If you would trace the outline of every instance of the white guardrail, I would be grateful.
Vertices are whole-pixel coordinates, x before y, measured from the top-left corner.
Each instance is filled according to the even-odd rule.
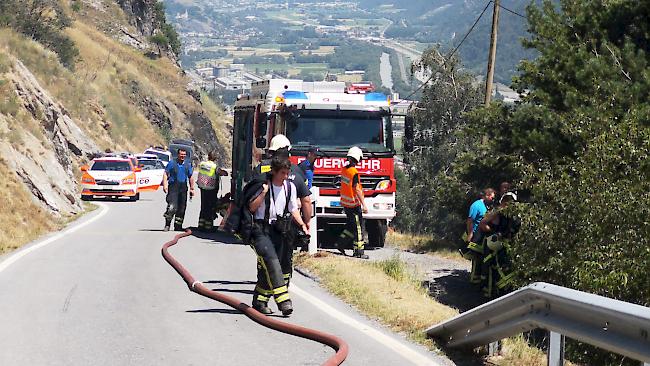
[[[427,335],[441,340],[449,347],[475,347],[490,344],[492,349],[495,342],[505,338],[538,328],[549,330],[548,365],[555,366],[564,365],[564,336],[640,361],[642,365],[650,366],[650,308],[546,283],[534,283],[512,293],[482,305],[426,330]]]

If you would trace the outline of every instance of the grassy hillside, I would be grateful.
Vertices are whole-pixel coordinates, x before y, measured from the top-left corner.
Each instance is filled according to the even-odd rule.
[[[79,49],[74,66],[61,64],[61,57],[46,46],[21,34],[20,30],[0,26],[0,145],[4,150],[17,153],[41,166],[47,165],[46,160],[39,160],[43,147],[48,148],[46,120],[40,115],[49,111],[29,111],[11,78],[17,64],[22,63],[34,77],[44,93],[48,94],[97,145],[99,149],[139,152],[150,145],[166,145],[172,137],[192,138],[196,140],[199,156],[211,149],[218,149],[225,165],[230,161],[228,121],[221,109],[207,98],[187,90],[188,80],[172,58],[155,56],[145,37],[129,24],[127,17],[113,0],[92,3],[60,1],[61,6],[71,19],[70,26],[60,31]],[[10,209],[0,212],[0,253],[15,248],[45,232],[58,228],[68,215],[39,203],[9,163],[0,162],[0,174],[3,178],[0,187],[0,197]],[[78,166],[86,162],[85,155],[67,151],[73,165],[73,180],[78,181]],[[141,43],[139,49],[123,43],[124,34],[138,37]],[[42,140],[41,150],[31,147]],[[53,187],[60,180],[52,176]]]

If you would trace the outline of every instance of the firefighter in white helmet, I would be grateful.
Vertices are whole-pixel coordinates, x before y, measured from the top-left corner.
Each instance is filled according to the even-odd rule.
[[[353,256],[359,258],[366,259],[370,258],[364,252],[364,244],[363,234],[365,226],[363,218],[363,214],[368,212],[365,201],[359,173],[355,166],[363,159],[363,151],[358,147],[354,146],[349,149],[347,154],[348,164],[342,168],[341,174],[340,197],[340,201],[346,215],[346,227],[340,235],[337,244],[337,249],[345,256],[345,247],[351,241],[353,245]]]
[[[291,163],[290,173],[288,179],[296,186],[296,195],[299,201],[302,219],[308,229],[309,227],[313,209],[312,210],[311,194],[306,184],[306,178],[301,169],[295,164]],[[299,241],[298,235],[304,237],[302,229],[294,224],[290,233],[284,236],[286,244],[281,247],[278,255],[282,269],[285,284],[288,286],[292,275],[293,269],[292,261],[293,257],[293,249],[297,246],[295,242]],[[288,159],[291,146],[290,140],[284,135],[278,134],[271,139],[268,150],[269,154],[268,158],[263,160],[254,170],[254,176],[271,173],[271,162],[273,157],[276,157]],[[258,267],[258,276],[263,274],[264,268]],[[264,298],[264,293],[263,295],[258,298]]]

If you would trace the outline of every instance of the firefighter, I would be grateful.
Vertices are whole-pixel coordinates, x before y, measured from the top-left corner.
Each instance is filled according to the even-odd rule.
[[[490,188],[485,188],[482,193],[482,197],[473,202],[470,207],[466,224],[466,234],[465,239],[468,245],[461,252],[465,258],[471,259],[472,263],[470,274],[470,282],[477,284],[481,282],[481,267],[482,259],[485,254],[485,248],[482,243],[484,238],[479,228],[479,224],[488,210],[488,206],[492,204],[496,193],[494,189]]]
[[[303,174],[306,178],[306,184],[310,190],[313,184],[314,171],[315,167],[314,164],[321,150],[317,147],[313,146],[308,149],[306,159],[299,163],[298,166],[302,169]]]
[[[507,207],[509,203],[517,201],[517,195],[512,192],[507,192],[502,195],[497,209],[486,214],[479,224],[479,230],[484,233],[485,241],[486,254],[483,258],[482,269],[482,290],[485,297],[490,298],[501,294],[507,291],[512,282],[514,275],[508,249],[507,240],[511,239],[517,232],[520,225],[517,219],[504,214],[503,210]]]
[[[200,190],[201,204],[198,226],[199,231],[203,231],[210,232],[214,231],[214,222],[217,212],[217,199],[220,186],[220,176],[227,174],[223,169],[217,167],[216,161],[218,156],[215,150],[208,153],[208,159],[199,164],[199,171],[197,180],[197,184]]]
[[[304,232],[308,233],[308,228],[301,218],[297,198],[297,192],[295,184],[288,179],[290,172],[291,164],[287,157],[274,156],[271,162],[271,171],[262,175],[258,175],[250,184],[259,186],[253,198],[245,197],[249,209],[253,216],[253,223],[249,241],[257,255],[257,263],[258,275],[252,304],[253,308],[264,314],[273,313],[268,306],[269,298],[274,297],[277,306],[284,316],[289,316],[293,311],[286,281],[281,264],[281,256],[288,251],[291,252],[292,240],[287,236],[292,229],[292,221],[296,222]]]
[[[174,230],[178,231],[182,231],[187,199],[188,181],[189,183],[190,198],[194,196],[194,181],[192,176],[193,170],[190,162],[186,161],[187,152],[184,148],[179,148],[177,154],[177,159],[169,162],[165,168],[165,172],[163,176],[163,190],[166,194],[167,209],[164,214],[165,220],[165,224],[164,231],[169,231],[172,220],[174,220]]]
[[[306,179],[302,173],[302,169],[292,163],[288,179],[295,185],[298,200],[303,222],[309,227],[310,222],[312,215],[311,193],[305,183]],[[293,248],[303,245],[306,238],[298,227],[294,225],[292,230],[287,235],[287,239],[291,241],[294,245],[286,248],[285,252],[281,253],[280,259],[286,284],[289,285],[293,270],[292,262],[293,258]],[[288,159],[291,146],[289,139],[281,133],[272,138],[268,149],[271,157],[279,157]],[[271,169],[271,159],[264,159],[255,169],[255,175],[268,173]]]
[[[363,214],[368,212],[365,202],[363,192],[363,188],[360,182],[360,176],[356,166],[362,159],[363,153],[359,147],[354,146],[348,150],[347,156],[348,165],[342,168],[341,174],[340,201],[346,215],[346,227],[340,235],[337,244],[337,249],[345,256],[345,242],[353,241],[353,256],[362,259],[370,258],[364,254],[364,243],[363,234],[365,226],[363,218]]]

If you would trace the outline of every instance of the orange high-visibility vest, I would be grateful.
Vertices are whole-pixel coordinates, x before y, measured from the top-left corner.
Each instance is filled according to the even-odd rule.
[[[353,208],[360,206],[360,201],[356,198],[355,191],[358,187],[353,186],[353,180],[354,176],[358,174],[358,170],[354,166],[350,166],[342,168],[341,175],[340,200],[342,207]]]

